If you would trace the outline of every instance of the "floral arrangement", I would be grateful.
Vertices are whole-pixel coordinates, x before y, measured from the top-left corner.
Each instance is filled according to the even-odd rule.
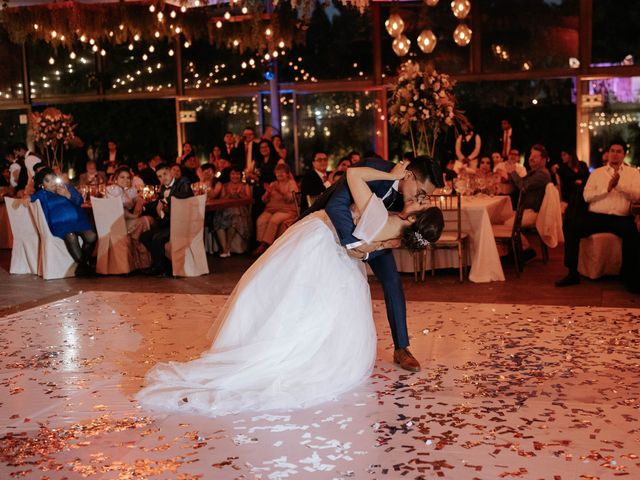
[[[68,114],[64,114],[59,110],[50,106],[40,113],[36,112],[31,113],[31,126],[35,142],[39,145],[41,151],[46,153],[48,163],[52,166],[60,166],[63,156],[64,149],[69,148],[70,144],[75,143],[77,139],[74,133],[75,125],[72,124],[73,120],[72,116]]]
[[[422,70],[420,65],[411,61],[407,61],[400,66],[399,76],[390,96],[389,107],[389,121],[391,125],[399,127],[402,134],[410,133],[413,150],[416,155],[422,151],[433,158],[438,133],[452,126],[466,130],[470,125],[463,112],[456,107],[456,100],[453,90],[455,83],[446,74],[438,73],[434,68],[428,67]],[[417,149],[415,137],[416,133],[418,137]]]

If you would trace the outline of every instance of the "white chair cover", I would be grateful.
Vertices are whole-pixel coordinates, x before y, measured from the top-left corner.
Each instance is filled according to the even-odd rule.
[[[120,198],[99,198],[91,197],[91,201],[98,238],[96,272],[102,274],[122,274],[131,272],[129,242],[124,214],[124,209]]]
[[[606,275],[619,275],[622,263],[622,239],[611,233],[596,233],[588,237],[581,239],[578,266],[579,273],[591,279],[596,279]]]
[[[13,235],[13,246],[11,255],[10,274],[38,274],[39,235],[29,207],[24,204],[20,199],[5,197],[6,210]]]
[[[38,274],[46,280],[51,279],[56,279],[75,276],[76,265],[73,259],[69,253],[62,239],[53,236],[49,228],[42,208],[39,199],[35,202],[30,204],[32,214],[40,239],[40,248]]]
[[[206,195],[199,195],[194,197],[183,199],[171,198],[170,236],[172,269],[174,276],[197,276],[209,273],[204,243],[204,224]]]
[[[555,248],[560,242],[564,242],[564,237],[562,227],[562,210],[560,202],[560,196],[558,190],[552,183],[548,183],[545,189],[545,194],[535,222],[536,228],[543,242],[550,248]]]

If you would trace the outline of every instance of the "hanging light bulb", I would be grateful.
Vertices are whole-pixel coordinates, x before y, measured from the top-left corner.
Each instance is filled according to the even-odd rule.
[[[438,4],[439,0],[425,0],[426,5],[430,7],[434,7]]]
[[[391,14],[385,22],[385,27],[388,31],[389,35],[395,38],[401,35],[404,29],[404,22],[401,17],[397,14]]]
[[[453,38],[456,44],[460,46],[466,46],[470,43],[471,39],[472,31],[466,24],[462,23],[456,27],[453,33]]]
[[[451,8],[453,13],[456,18],[462,19],[466,18],[469,13],[471,9],[471,4],[469,0],[453,0],[451,3]]]
[[[429,30],[423,30],[420,34],[417,39],[418,47],[425,53],[431,53],[434,49],[438,40],[430,28]]]
[[[396,54],[401,57],[406,55],[409,51],[411,45],[411,41],[404,35],[400,35],[394,39],[392,43],[392,48]]]

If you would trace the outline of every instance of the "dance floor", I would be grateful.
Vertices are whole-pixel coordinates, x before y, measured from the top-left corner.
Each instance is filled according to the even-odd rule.
[[[407,303],[412,350],[424,367],[418,375],[401,371],[391,363],[392,347],[382,301],[373,302],[379,337],[378,360],[371,381],[336,401],[309,410],[243,414],[219,418],[146,413],[133,399],[146,371],[158,361],[185,361],[197,356],[210,345],[205,333],[226,297],[207,295],[101,292],[88,292],[0,318],[1,429],[0,448],[0,478],[59,479],[67,478],[266,479],[368,479],[433,478],[468,479],[577,479],[640,478],[640,309],[420,302]]]

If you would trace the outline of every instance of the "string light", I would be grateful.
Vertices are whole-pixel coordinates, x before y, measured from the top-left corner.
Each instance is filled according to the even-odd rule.
[[[172,18],[176,18],[177,15],[175,11],[173,9],[170,13],[170,17]]]
[[[48,61],[50,65],[53,65],[55,63],[55,59],[52,57],[50,57]]]
[[[218,29],[222,28],[223,24],[222,25],[222,21],[218,20],[217,22],[216,20],[216,26]]]
[[[155,7],[153,4],[149,6],[149,10],[151,13],[155,12]]]
[[[182,13],[186,13],[187,9],[187,7],[183,5],[184,6],[181,6],[180,10]]]
[[[224,13],[224,17],[227,21],[228,20],[231,18],[231,15],[229,11],[228,11]]]

